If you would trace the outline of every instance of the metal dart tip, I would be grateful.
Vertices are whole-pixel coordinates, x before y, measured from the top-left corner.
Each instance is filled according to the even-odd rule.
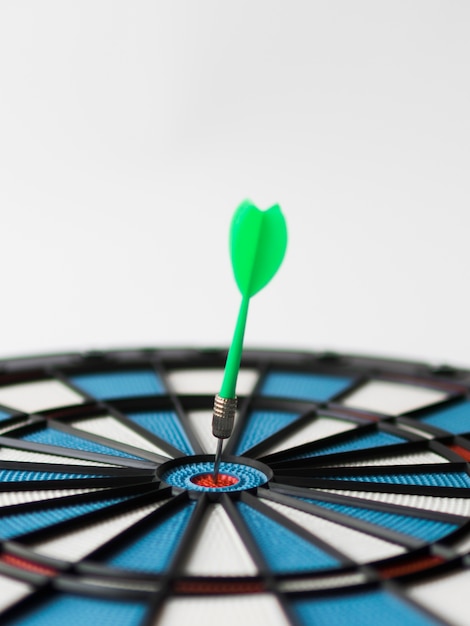
[[[218,439],[217,449],[216,451],[214,469],[213,477],[213,481],[216,485],[217,483],[221,459],[222,450],[223,444],[223,439]]]

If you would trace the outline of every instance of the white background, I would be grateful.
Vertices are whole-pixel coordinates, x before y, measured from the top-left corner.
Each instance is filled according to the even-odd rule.
[[[246,196],[263,208],[280,202],[290,225],[290,245],[285,263],[273,282],[253,300],[245,339],[248,346],[323,349],[470,365],[469,317],[470,221],[470,3],[465,0],[299,0],[182,0],[162,1],[82,0],[0,0],[0,233],[1,285],[0,356],[80,349],[153,345],[227,345],[231,338],[239,302],[228,255],[227,237],[232,211]]]

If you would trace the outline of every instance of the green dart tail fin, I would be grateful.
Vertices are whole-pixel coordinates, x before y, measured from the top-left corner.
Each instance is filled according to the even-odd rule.
[[[230,233],[230,248],[232,264],[236,281],[243,298],[250,298],[264,288],[274,276],[279,268],[285,255],[287,244],[287,226],[279,205],[275,205],[265,211],[261,211],[253,204],[247,200],[240,205],[233,216]]]

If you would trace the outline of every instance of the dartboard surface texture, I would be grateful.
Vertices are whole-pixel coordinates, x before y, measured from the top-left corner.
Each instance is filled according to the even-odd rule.
[[[178,626],[182,624],[240,626],[375,625],[425,626],[470,623],[467,597],[470,589],[470,372],[381,359],[297,352],[245,351],[238,383],[239,406],[234,433],[225,448],[217,485],[212,478],[216,442],[211,432],[212,403],[221,381],[227,351],[215,349],[140,349],[0,361],[0,623],[4,626]]]

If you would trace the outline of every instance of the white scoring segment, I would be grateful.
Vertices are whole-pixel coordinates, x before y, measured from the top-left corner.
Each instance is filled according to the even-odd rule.
[[[110,440],[109,444],[112,448],[112,441],[123,443],[138,449],[149,451],[159,455],[168,456],[168,453],[155,444],[149,441],[142,436],[126,426],[112,416],[108,415],[79,420],[70,423],[75,428]]]
[[[191,394],[214,395],[219,392],[223,378],[224,373],[224,369],[202,369],[198,370],[178,370],[168,373],[167,378],[172,389],[178,394]],[[250,394],[256,385],[258,378],[258,371],[241,368],[238,375],[236,392],[238,396],[242,396]]]
[[[74,405],[83,403],[86,400],[77,392],[68,387],[59,381],[53,380],[43,380],[41,381],[29,382],[0,387],[0,404],[19,411],[27,413],[34,413],[65,406]]]
[[[188,575],[205,576],[251,576],[257,574],[257,568],[229,518],[222,506],[214,503],[208,510],[201,526],[194,537],[188,558],[184,567],[184,573]]]
[[[326,467],[349,467],[372,466],[384,466],[407,465],[433,464],[444,463],[448,463],[449,460],[437,454],[428,451],[411,454],[406,454],[380,458],[367,457],[366,453],[364,460],[339,463],[330,463],[324,466]]]
[[[272,501],[263,500],[263,502],[286,517],[346,556],[352,559],[357,563],[364,563],[394,556],[404,553],[404,548],[381,539],[374,537],[339,524]]]
[[[298,591],[308,591],[330,589],[359,585],[367,582],[367,578],[364,572],[355,572],[350,574],[343,574],[330,576],[326,575],[320,577],[301,579],[295,579],[291,580],[287,579],[279,583],[279,590],[287,592]]]
[[[312,442],[343,432],[356,428],[357,424],[350,421],[329,417],[319,416],[308,423],[297,431],[289,435],[266,451],[265,454],[270,454],[282,451],[301,445]]]
[[[218,440],[212,435],[212,411],[206,411],[190,411],[187,415],[190,425],[205,453],[210,454],[215,454]],[[235,425],[239,415],[237,413],[235,420]]]
[[[37,552],[53,558],[74,562],[83,558],[161,506],[165,502],[159,502],[114,516],[108,519],[87,525],[79,529],[75,529],[50,539],[36,543],[32,546]]]
[[[116,467],[117,464],[106,463],[95,461],[49,454],[13,448],[2,447],[0,450],[0,460],[5,461],[27,462],[36,463],[47,463],[56,464],[92,466],[103,467]]]
[[[174,626],[181,626],[189,623],[193,626],[221,625],[226,626],[259,626],[263,624],[271,626],[289,626],[289,622],[276,598],[269,594],[255,593],[248,595],[236,594],[229,596],[194,597],[188,596],[169,599],[166,603],[155,625]]]
[[[470,517],[470,498],[428,496],[422,495],[363,491],[349,490],[320,489],[319,491],[323,491],[377,502],[381,502],[410,507],[420,510],[425,510],[445,513],[467,517]]]
[[[12,491],[0,492],[0,507],[9,506],[23,503],[36,502],[43,500],[47,500],[85,493],[90,493],[99,490],[97,489],[90,488],[86,489],[65,489],[49,490],[27,491],[17,490],[19,491]]]
[[[32,592],[32,586],[14,579],[7,578],[6,576],[0,575],[0,587],[1,591],[0,596],[0,610],[4,610],[18,602]]]
[[[433,580],[409,586],[407,590],[407,595],[428,609],[434,612],[446,622],[458,626],[466,626],[470,623],[469,618],[468,599],[470,587],[470,570],[442,575],[438,578]]]
[[[342,404],[347,406],[388,415],[398,415],[433,404],[446,399],[447,395],[445,392],[425,387],[393,382],[373,380],[367,383],[355,391],[343,400]]]

